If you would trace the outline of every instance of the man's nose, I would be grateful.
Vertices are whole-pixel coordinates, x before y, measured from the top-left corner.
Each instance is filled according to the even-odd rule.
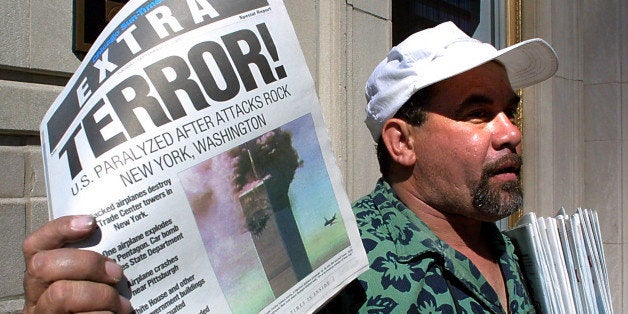
[[[520,144],[522,139],[522,135],[520,130],[513,122],[505,113],[502,112],[495,116],[492,122],[493,124],[493,145],[495,150],[500,150],[506,147],[516,148]]]

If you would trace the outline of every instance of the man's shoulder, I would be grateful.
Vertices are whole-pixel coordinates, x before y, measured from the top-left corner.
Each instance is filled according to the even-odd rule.
[[[371,209],[373,209],[374,205],[373,198],[374,200],[374,196],[378,194],[380,192],[377,192],[377,186],[373,191],[363,196],[352,203],[352,205],[354,212],[359,211]]]
[[[387,251],[394,250],[394,246],[387,226],[390,222],[391,224],[389,210],[386,203],[389,197],[386,193],[386,184],[380,180],[373,191],[354,202],[352,206],[353,210],[361,237],[362,242],[367,252],[368,257],[371,262],[374,258],[383,254]]]
[[[383,178],[380,178],[371,192],[363,196],[354,202],[353,201],[352,207],[355,215],[358,216],[362,214],[373,214],[373,211],[376,211],[379,206],[383,203],[390,200],[393,196],[391,195],[392,193],[390,186]]]

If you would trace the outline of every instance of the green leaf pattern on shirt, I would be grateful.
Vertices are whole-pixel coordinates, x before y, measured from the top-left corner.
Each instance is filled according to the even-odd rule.
[[[471,261],[435,236],[429,228],[401,202],[397,199],[387,182],[380,180],[373,192],[354,203],[354,210],[363,241],[370,263],[370,269],[358,278],[366,292],[367,299],[359,311],[365,313],[504,313],[495,292]],[[486,229],[494,243],[491,243],[501,255],[499,260],[507,287],[509,309],[511,313],[530,313],[535,311],[529,298],[513,247],[508,238],[502,235],[493,224],[486,224]]]

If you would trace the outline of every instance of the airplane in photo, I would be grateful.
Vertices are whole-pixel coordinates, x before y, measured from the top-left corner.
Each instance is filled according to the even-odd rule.
[[[324,226],[330,226],[334,224],[335,222],[336,224],[336,214],[335,214],[329,219],[328,219],[325,217],[324,216],[325,221]]]

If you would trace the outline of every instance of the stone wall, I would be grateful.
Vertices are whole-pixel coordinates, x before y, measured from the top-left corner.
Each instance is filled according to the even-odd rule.
[[[619,0],[601,1],[535,0],[523,1],[523,38],[542,37],[553,45],[559,55],[560,65],[557,76],[535,88],[524,91],[524,172],[525,206],[527,211],[535,211],[544,215],[553,215],[562,205],[570,211],[578,207],[597,209],[599,214],[615,312],[623,313],[628,311],[628,302],[623,302],[628,290],[624,284],[628,279],[628,254],[628,224],[623,222],[628,209],[628,67],[628,2]]]
[[[0,48],[0,169],[2,169],[2,179],[0,183],[0,238],[4,239],[0,242],[0,312],[18,311],[22,305],[23,292],[22,283],[24,263],[21,251],[21,243],[26,235],[48,220],[42,159],[39,144],[38,127],[43,115],[79,63],[70,50],[71,1],[36,1],[24,0],[20,1],[0,0],[0,37],[2,41]]]

